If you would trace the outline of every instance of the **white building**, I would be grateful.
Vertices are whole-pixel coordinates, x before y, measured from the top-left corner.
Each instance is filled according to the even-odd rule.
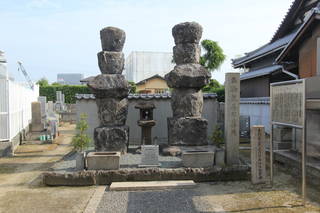
[[[127,80],[136,82],[136,83],[144,79],[148,78],[157,74],[163,77],[163,76],[169,72],[174,68],[175,64],[172,62],[173,54],[169,52],[156,52],[136,51],[132,51],[126,59],[125,64],[125,75]]]

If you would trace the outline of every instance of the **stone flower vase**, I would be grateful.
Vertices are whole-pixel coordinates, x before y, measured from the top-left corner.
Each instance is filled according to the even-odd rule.
[[[83,152],[78,152],[77,150],[76,155],[76,170],[84,170],[86,166],[85,167],[86,152],[82,151]]]
[[[224,167],[225,165],[225,152],[224,148],[216,148],[215,153],[215,165],[220,167]]]

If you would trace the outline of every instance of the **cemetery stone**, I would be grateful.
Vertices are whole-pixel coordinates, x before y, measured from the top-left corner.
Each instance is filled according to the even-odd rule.
[[[202,26],[195,22],[186,22],[173,26],[172,33],[176,45],[173,49],[175,63],[177,64],[172,71],[165,76],[168,86],[173,89],[172,92],[171,105],[173,113],[173,117],[168,119],[168,140],[170,145],[205,145],[208,143],[207,138],[207,128],[208,122],[201,117],[203,106],[203,95],[201,91],[202,87],[209,83],[211,75],[204,67],[199,64],[201,48],[199,44],[202,34]]]
[[[264,126],[252,126],[251,131],[251,180],[253,184],[265,183],[266,181],[266,161],[265,140],[265,135]]]
[[[239,135],[240,111],[240,73],[226,73],[225,82],[225,129],[224,127],[225,133],[226,160],[227,165],[235,165],[239,164],[239,141],[240,133]]]
[[[125,125],[128,111],[128,102],[127,97],[129,93],[130,87],[124,76],[122,74],[124,67],[124,57],[122,51],[125,42],[126,36],[123,30],[113,27],[106,27],[100,31],[100,35],[102,48],[103,51],[98,53],[98,62],[100,70],[102,74],[98,75],[89,82],[88,81],[88,86],[96,98],[96,102],[98,107],[98,115],[100,122],[100,126],[95,128],[94,135],[95,147],[96,151],[118,151],[124,153],[126,150],[129,138],[129,127]]]

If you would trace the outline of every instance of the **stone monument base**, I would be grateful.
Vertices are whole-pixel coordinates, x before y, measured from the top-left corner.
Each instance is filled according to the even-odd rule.
[[[129,127],[127,126],[116,126],[112,127],[98,127],[94,129],[94,135],[95,147],[96,151],[118,151],[124,153],[126,152],[129,139]]]
[[[193,146],[206,145],[208,144],[207,135],[207,127],[208,123],[206,119],[195,117],[191,117],[183,118],[185,117],[181,118],[168,118],[167,123],[168,121],[168,139],[169,145],[189,145]]]

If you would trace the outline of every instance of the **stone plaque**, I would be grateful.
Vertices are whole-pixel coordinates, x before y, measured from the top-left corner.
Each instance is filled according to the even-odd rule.
[[[152,167],[156,166],[156,167],[160,166],[159,161],[159,146],[157,145],[142,145],[141,148],[142,154],[141,161],[141,165],[140,163],[139,167]]]
[[[304,113],[304,101],[305,97],[304,88],[304,82],[294,84],[286,85],[277,85],[271,86],[271,117],[273,122],[277,122],[296,125],[303,125]]]
[[[235,165],[239,164],[239,148],[240,126],[239,128],[240,118],[240,73],[226,73],[225,79],[225,132],[226,154],[226,163],[229,165]]]
[[[251,131],[251,180],[253,184],[267,183],[266,182],[266,163],[265,142],[265,135],[264,126],[252,126]]]

